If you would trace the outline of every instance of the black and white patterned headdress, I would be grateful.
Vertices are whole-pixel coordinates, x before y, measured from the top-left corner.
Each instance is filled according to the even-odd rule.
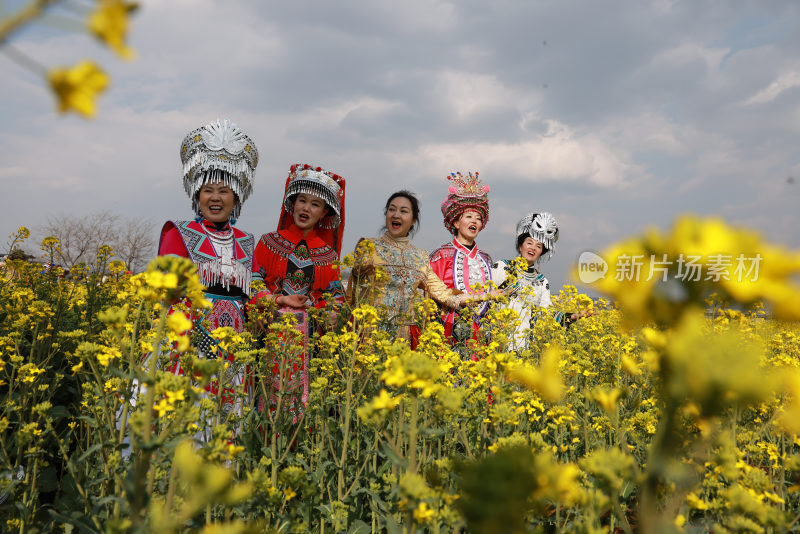
[[[529,213],[518,222],[516,232],[518,241],[524,235],[530,236],[535,240],[542,243],[545,249],[542,255],[542,259],[550,259],[554,252],[554,246],[558,239],[559,235],[559,230],[558,225],[553,215],[547,212],[540,213]]]

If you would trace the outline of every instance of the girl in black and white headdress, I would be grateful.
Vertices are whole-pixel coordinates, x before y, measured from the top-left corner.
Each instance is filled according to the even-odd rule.
[[[519,256],[514,260],[500,260],[492,265],[492,280],[510,297],[508,306],[519,314],[520,321],[511,344],[514,349],[521,350],[527,342],[535,316],[533,312],[534,308],[548,308],[552,305],[549,283],[546,277],[537,269],[542,259],[548,260],[552,257],[559,234],[558,224],[552,214],[545,212],[540,213],[529,213],[518,222],[516,230],[516,249]],[[554,318],[561,324],[567,326],[579,318],[581,314],[565,314],[557,311]]]

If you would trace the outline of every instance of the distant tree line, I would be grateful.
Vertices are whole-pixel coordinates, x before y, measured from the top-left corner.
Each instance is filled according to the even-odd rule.
[[[36,231],[42,236],[54,236],[60,240],[60,248],[56,255],[59,265],[68,270],[80,262],[91,266],[95,263],[100,246],[107,245],[113,249],[113,260],[123,261],[128,269],[133,272],[141,272],[156,252],[155,228],[151,220],[126,218],[108,211],[102,211],[86,215],[63,214],[49,217],[47,223]]]

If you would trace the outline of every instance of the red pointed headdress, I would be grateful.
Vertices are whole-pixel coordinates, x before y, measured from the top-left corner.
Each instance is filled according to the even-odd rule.
[[[301,193],[310,194],[323,199],[329,208],[329,214],[319,221],[314,232],[340,254],[342,239],[345,223],[345,179],[339,175],[326,171],[320,167],[313,167],[307,164],[295,164],[290,167],[290,171],[286,181],[284,197],[278,226],[278,230],[282,230],[288,227],[293,220],[293,205],[296,195]]]

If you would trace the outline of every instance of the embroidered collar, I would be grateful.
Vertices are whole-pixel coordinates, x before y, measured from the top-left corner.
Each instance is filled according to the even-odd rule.
[[[397,238],[392,237],[387,231],[381,236],[381,240],[389,244],[402,248],[406,247],[410,242],[410,237],[407,235],[403,237]]]
[[[315,229],[312,229],[306,234],[292,222],[290,222],[287,228],[279,231],[284,237],[291,239],[294,243],[298,243],[301,241],[306,241],[308,247],[313,249],[322,248],[328,246],[326,242],[316,234]]]
[[[477,255],[479,250],[476,243],[473,243],[473,247],[471,249],[462,244],[455,238],[452,241],[453,246],[458,250],[462,252],[467,255],[470,259],[474,259]]]
[[[263,235],[260,240],[268,249],[284,258],[288,258],[298,247],[301,242],[304,242],[311,259],[315,265],[329,265],[338,259],[336,252],[317,234],[313,230],[303,237],[303,231],[291,223],[290,226],[281,230]]]

